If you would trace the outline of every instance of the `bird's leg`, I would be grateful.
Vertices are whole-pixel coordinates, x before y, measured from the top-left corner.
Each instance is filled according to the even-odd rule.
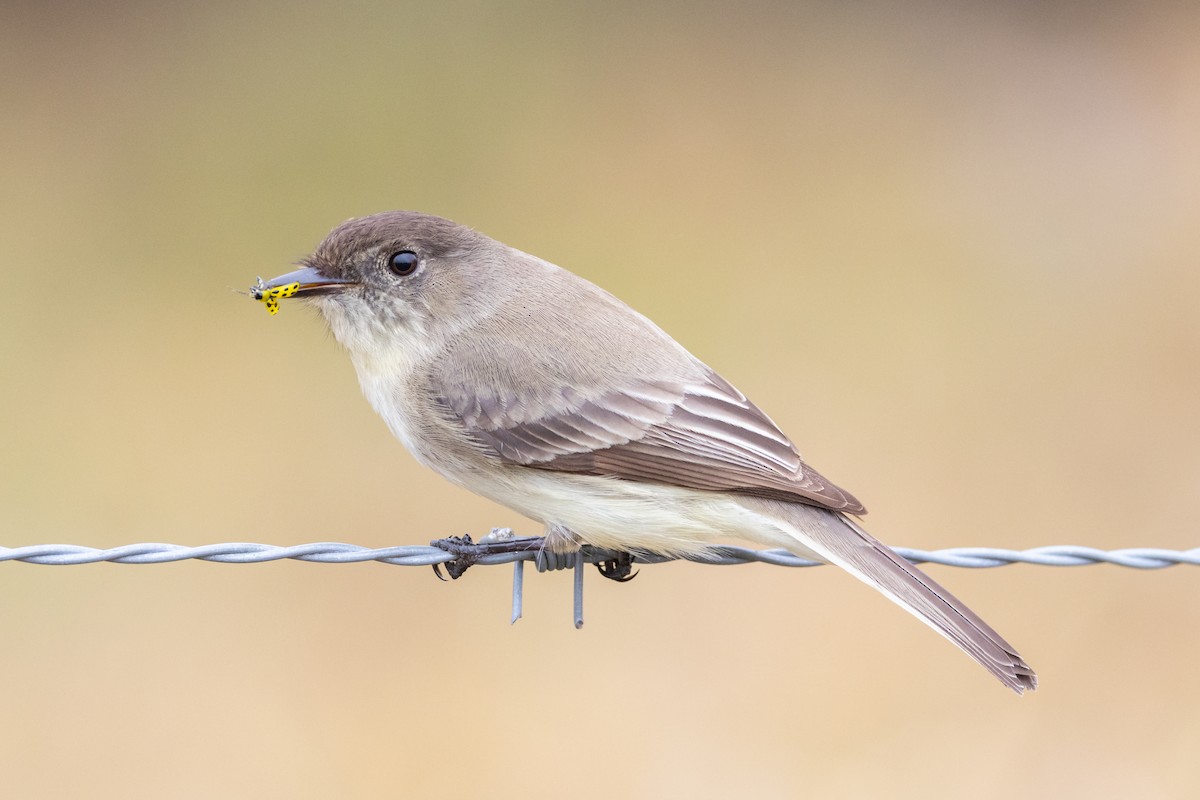
[[[486,556],[495,554],[536,552],[545,547],[545,537],[516,537],[511,529],[503,528],[495,528],[477,543],[468,535],[438,539],[429,544],[453,554],[457,557],[443,565],[451,579],[457,579],[471,566]],[[444,580],[439,564],[432,567],[438,578]]]
[[[570,529],[558,524],[547,525],[543,537],[517,537],[511,529],[495,528],[477,543],[468,535],[445,538],[433,541],[430,545],[454,554],[455,558],[441,565],[433,565],[434,572],[441,579],[445,580],[440,569],[443,565],[451,580],[461,577],[467,569],[485,556],[512,553],[546,553],[546,564],[549,569],[560,569],[572,561],[555,562],[554,554],[572,554],[581,549],[582,542]],[[632,553],[618,552],[611,557],[595,564],[603,577],[620,582],[631,580],[637,573],[632,570],[634,559]]]

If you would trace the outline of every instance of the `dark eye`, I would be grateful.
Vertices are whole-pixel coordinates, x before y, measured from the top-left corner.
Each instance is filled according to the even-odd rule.
[[[399,251],[392,255],[389,260],[389,268],[396,276],[407,276],[412,274],[416,271],[419,261],[417,254],[411,251]]]

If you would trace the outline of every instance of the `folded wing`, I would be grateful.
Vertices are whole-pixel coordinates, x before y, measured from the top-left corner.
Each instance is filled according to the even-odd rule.
[[[794,445],[764,413],[721,377],[709,369],[701,380],[688,383],[644,381],[590,396],[568,388],[550,401],[517,395],[497,396],[457,387],[444,387],[440,401],[446,411],[464,425],[475,440],[496,452],[505,461],[533,468],[662,483],[703,490],[725,491],[804,503],[853,514],[865,514],[865,508],[851,495],[829,481],[803,462]]]

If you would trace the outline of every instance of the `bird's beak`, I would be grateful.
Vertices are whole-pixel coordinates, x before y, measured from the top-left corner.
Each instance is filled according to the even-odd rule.
[[[271,314],[277,313],[280,299],[290,297],[302,297],[324,295],[339,292],[353,285],[354,281],[330,277],[312,267],[306,267],[281,275],[265,282],[260,277],[250,291],[254,299],[264,303]]]

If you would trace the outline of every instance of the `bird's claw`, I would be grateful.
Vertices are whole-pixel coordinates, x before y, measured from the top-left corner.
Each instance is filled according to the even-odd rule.
[[[467,535],[444,538],[432,541],[430,545],[454,554],[457,558],[443,563],[451,580],[455,580],[462,576],[469,567],[476,563],[481,555],[478,551],[481,546],[473,542],[472,537]],[[432,568],[439,580],[446,581],[441,571],[441,565],[435,563]]]
[[[440,565],[435,563],[432,567],[438,579],[445,580],[439,567],[444,566],[451,580],[455,580],[462,576],[468,568],[485,556],[496,554],[536,551],[544,545],[544,539],[539,537],[513,538],[510,531],[499,529],[484,537],[480,542],[474,542],[469,534],[435,540],[429,544],[452,554],[456,557]]]
[[[595,563],[596,567],[603,577],[619,582],[627,582],[633,579],[639,573],[632,570],[633,556],[629,552],[617,553],[615,558]]]

